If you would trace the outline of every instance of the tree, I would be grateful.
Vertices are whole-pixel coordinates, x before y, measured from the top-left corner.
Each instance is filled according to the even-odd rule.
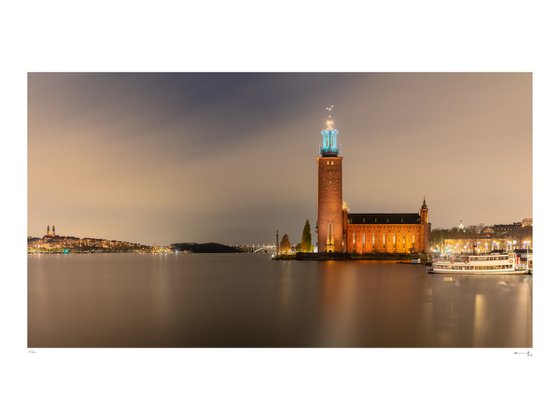
[[[302,234],[301,247],[301,252],[313,252],[314,248],[312,244],[311,235],[310,224],[308,220],[306,220],[306,222],[304,226]]]
[[[279,249],[280,254],[285,254],[289,253],[291,249],[291,245],[289,241],[288,236],[287,234],[284,234],[281,241],[280,246],[280,251]]]

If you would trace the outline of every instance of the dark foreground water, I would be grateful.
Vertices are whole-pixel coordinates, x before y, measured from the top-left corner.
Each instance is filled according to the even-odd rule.
[[[428,275],[421,265],[369,261],[359,262],[271,261],[267,255],[196,254],[166,255],[115,254],[83,255],[33,255],[28,257],[28,347],[45,347],[532,347],[532,276],[468,276]]]

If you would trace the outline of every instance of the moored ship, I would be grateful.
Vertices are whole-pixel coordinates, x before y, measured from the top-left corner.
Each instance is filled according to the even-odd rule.
[[[529,269],[526,264],[521,264],[519,256],[514,253],[506,253],[494,254],[464,255],[435,259],[426,269],[428,273],[436,273],[474,274],[525,274],[529,273]]]

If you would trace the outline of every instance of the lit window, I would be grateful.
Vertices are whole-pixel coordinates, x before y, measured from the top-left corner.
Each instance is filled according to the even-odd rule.
[[[327,245],[334,245],[334,240],[333,223],[329,223],[328,225],[327,240]]]

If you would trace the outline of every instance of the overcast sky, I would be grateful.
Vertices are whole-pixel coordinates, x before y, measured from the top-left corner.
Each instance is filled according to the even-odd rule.
[[[47,224],[56,224],[57,234],[163,244],[185,241],[236,243],[274,242],[276,229],[298,243],[306,218],[314,227],[317,213],[317,164],[327,105],[335,104],[334,116],[343,163],[343,195],[352,212],[417,212],[425,194],[433,228],[475,224],[510,223],[532,215],[532,90],[531,73],[345,73],[333,73],[93,74],[29,73],[28,170],[28,235],[44,235]]]

